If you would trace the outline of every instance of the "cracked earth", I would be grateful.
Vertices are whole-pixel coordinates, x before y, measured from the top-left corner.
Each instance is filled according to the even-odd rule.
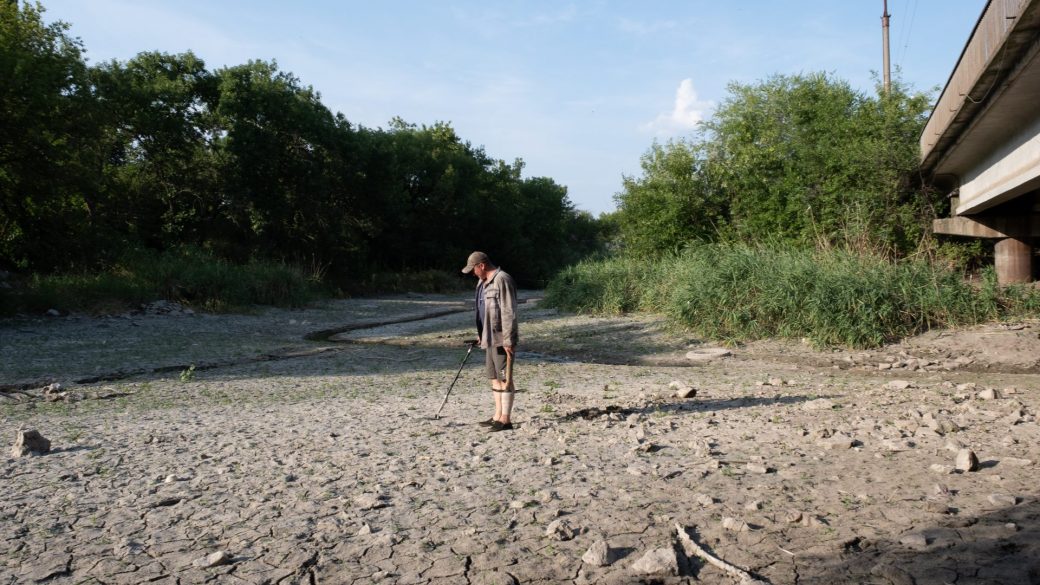
[[[709,553],[767,583],[1040,583],[1037,483],[1040,323],[1033,321],[937,332],[871,351],[818,351],[798,343],[767,341],[726,349],[669,329],[656,317],[578,317],[539,307],[534,291],[523,291],[514,432],[489,433],[475,423],[491,415],[492,400],[477,352],[464,369],[439,420],[433,418],[473,335],[467,295],[426,295],[333,301],[303,310],[259,310],[253,315],[149,314],[6,319],[0,322],[0,435],[12,445],[19,429],[35,429],[51,441],[51,452],[34,456],[0,455],[0,583],[307,583],[493,584],[520,583],[737,583],[733,576],[684,550],[675,524]],[[978,465],[958,468],[966,449],[975,454]]]

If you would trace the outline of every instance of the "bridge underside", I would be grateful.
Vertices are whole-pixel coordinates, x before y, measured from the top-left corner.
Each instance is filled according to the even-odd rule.
[[[1027,282],[1035,278],[1034,243],[1040,235],[1040,66],[1040,0],[990,0],[921,137],[923,170],[932,175],[934,184],[952,193],[951,210],[954,217],[934,220],[934,233],[996,239],[996,267],[1000,282]]]

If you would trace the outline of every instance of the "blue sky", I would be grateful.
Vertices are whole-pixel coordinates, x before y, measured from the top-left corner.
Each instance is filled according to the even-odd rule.
[[[62,20],[71,24],[71,35],[82,38],[89,62],[129,59],[140,51],[194,52],[212,69],[256,59],[273,60],[321,93],[323,103],[358,125],[384,128],[394,115],[418,124],[449,121],[464,139],[484,147],[490,156],[506,160],[524,159],[526,176],[547,176],[568,187],[570,198],[578,208],[597,214],[614,209],[613,195],[621,189],[622,175],[639,175],[639,158],[656,141],[693,135],[695,123],[710,116],[713,106],[726,98],[728,82],[752,83],[772,75],[827,71],[868,93],[874,90],[873,74],[882,71],[881,0],[658,0],[516,1],[281,0],[43,0],[46,21]],[[929,90],[946,83],[986,0],[889,0],[891,59],[904,81],[919,90]]]

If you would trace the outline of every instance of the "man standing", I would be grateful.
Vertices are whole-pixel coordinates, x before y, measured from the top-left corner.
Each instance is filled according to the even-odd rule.
[[[478,424],[489,426],[491,433],[513,429],[510,418],[515,392],[512,376],[512,370],[518,338],[518,326],[516,316],[516,289],[514,280],[511,276],[493,264],[484,252],[475,251],[469,255],[466,266],[462,270],[463,274],[473,273],[478,280],[476,291],[476,324],[480,347],[486,349],[486,370],[494,397],[495,413],[493,417]]]

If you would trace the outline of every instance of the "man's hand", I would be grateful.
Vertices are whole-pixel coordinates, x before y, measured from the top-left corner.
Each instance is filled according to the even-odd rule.
[[[515,354],[515,348],[512,346],[503,346],[504,351],[509,355],[512,356],[516,355]]]

